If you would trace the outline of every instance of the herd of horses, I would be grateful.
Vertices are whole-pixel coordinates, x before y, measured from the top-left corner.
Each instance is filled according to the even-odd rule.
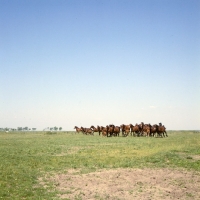
[[[92,125],[90,128],[79,127],[75,126],[74,128],[74,130],[75,128],[77,133],[81,132],[86,135],[94,135],[94,132],[98,132],[100,137],[100,135],[109,137],[114,136],[119,136],[121,131],[122,135],[122,136],[126,137],[130,135],[140,137],[138,136],[155,137],[168,137],[165,126],[160,123],[158,124],[160,125],[155,124],[153,125],[149,124],[145,124],[142,122],[139,124],[136,123],[135,126],[131,124],[127,125],[121,124],[123,125],[117,126],[111,124],[104,127],[105,126],[98,126],[96,127]]]

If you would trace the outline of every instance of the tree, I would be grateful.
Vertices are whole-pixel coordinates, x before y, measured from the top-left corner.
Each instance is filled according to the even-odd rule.
[[[28,131],[28,127],[24,127],[23,129],[24,131]]]
[[[56,132],[58,129],[58,127],[55,126],[54,129]]]
[[[63,130],[62,129],[62,127],[59,127],[59,131]]]
[[[22,131],[22,127],[18,127],[17,129],[18,131]]]

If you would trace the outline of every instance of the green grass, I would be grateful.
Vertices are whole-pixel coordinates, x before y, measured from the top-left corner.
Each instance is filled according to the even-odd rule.
[[[161,168],[165,167],[176,168],[184,168],[188,170],[193,170],[200,171],[200,133],[189,131],[168,132],[169,138],[123,137],[111,137],[111,138],[95,136],[87,136],[80,134],[62,132],[58,132],[54,134],[49,132],[18,132],[8,133],[0,132],[0,199],[55,199],[56,191],[43,188],[38,183],[38,178],[48,173],[61,172],[71,168],[81,168],[83,173],[97,170],[103,168],[143,168],[147,167],[154,168]]]

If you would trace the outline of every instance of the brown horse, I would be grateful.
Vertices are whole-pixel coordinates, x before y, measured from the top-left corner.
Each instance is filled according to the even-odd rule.
[[[107,126],[109,125],[106,126],[107,130],[107,138],[109,134],[110,138],[113,134],[115,126],[113,124],[111,125]]]
[[[122,131],[122,136],[126,136],[127,137],[129,135],[130,131],[130,125],[126,125],[122,124],[120,127]]]
[[[101,127],[97,125],[98,133],[99,131],[99,137],[101,133],[102,132]]]
[[[150,131],[151,127],[150,129],[150,124],[144,124],[142,121],[140,125],[139,125],[141,129],[141,134],[142,136],[146,136],[146,137],[150,136]]]
[[[165,126],[160,123],[159,124],[159,125],[160,126],[156,125],[156,130],[158,135],[162,137],[162,136],[165,137],[165,136],[168,137]]]
[[[105,127],[101,126],[100,129],[101,127],[102,136],[107,136],[107,131],[108,133],[107,127]]]
[[[94,137],[94,133],[92,129],[90,128],[85,128],[85,134],[88,135],[93,135]]]
[[[150,133],[151,136],[155,137],[155,136],[157,132],[157,128],[155,127],[158,125],[155,124],[151,126]]]
[[[86,134],[86,128],[82,127],[81,126],[81,130],[83,134]]]
[[[124,132],[125,134],[125,125],[123,124],[121,125],[120,126],[122,132],[122,136],[125,136]]]
[[[92,126],[89,128],[93,130],[93,134],[95,132],[99,132],[98,127],[97,128],[92,125]]]
[[[151,127],[150,122],[149,124],[145,124],[145,129],[146,135],[147,137],[151,136]]]
[[[137,136],[140,136],[141,129],[139,125],[136,123],[134,127],[131,123],[130,125],[131,131],[131,135],[135,135],[135,132]]]
[[[119,126],[115,126],[113,131],[113,135],[116,136],[120,137],[119,136],[120,132],[120,127]]]
[[[75,128],[77,133],[78,133],[82,131],[82,129],[77,127],[76,125],[74,128],[74,130]]]

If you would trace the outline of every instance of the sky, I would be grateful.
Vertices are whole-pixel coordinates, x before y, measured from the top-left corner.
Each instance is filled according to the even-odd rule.
[[[61,127],[65,130],[74,130],[74,126],[83,127],[112,124],[118,125],[125,124],[135,124],[141,122],[155,124],[162,122],[168,130],[200,130],[200,0],[194,0],[94,0],[17,0],[0,0],[0,127],[14,128],[27,126],[31,128],[36,127],[38,131],[48,127]]]

